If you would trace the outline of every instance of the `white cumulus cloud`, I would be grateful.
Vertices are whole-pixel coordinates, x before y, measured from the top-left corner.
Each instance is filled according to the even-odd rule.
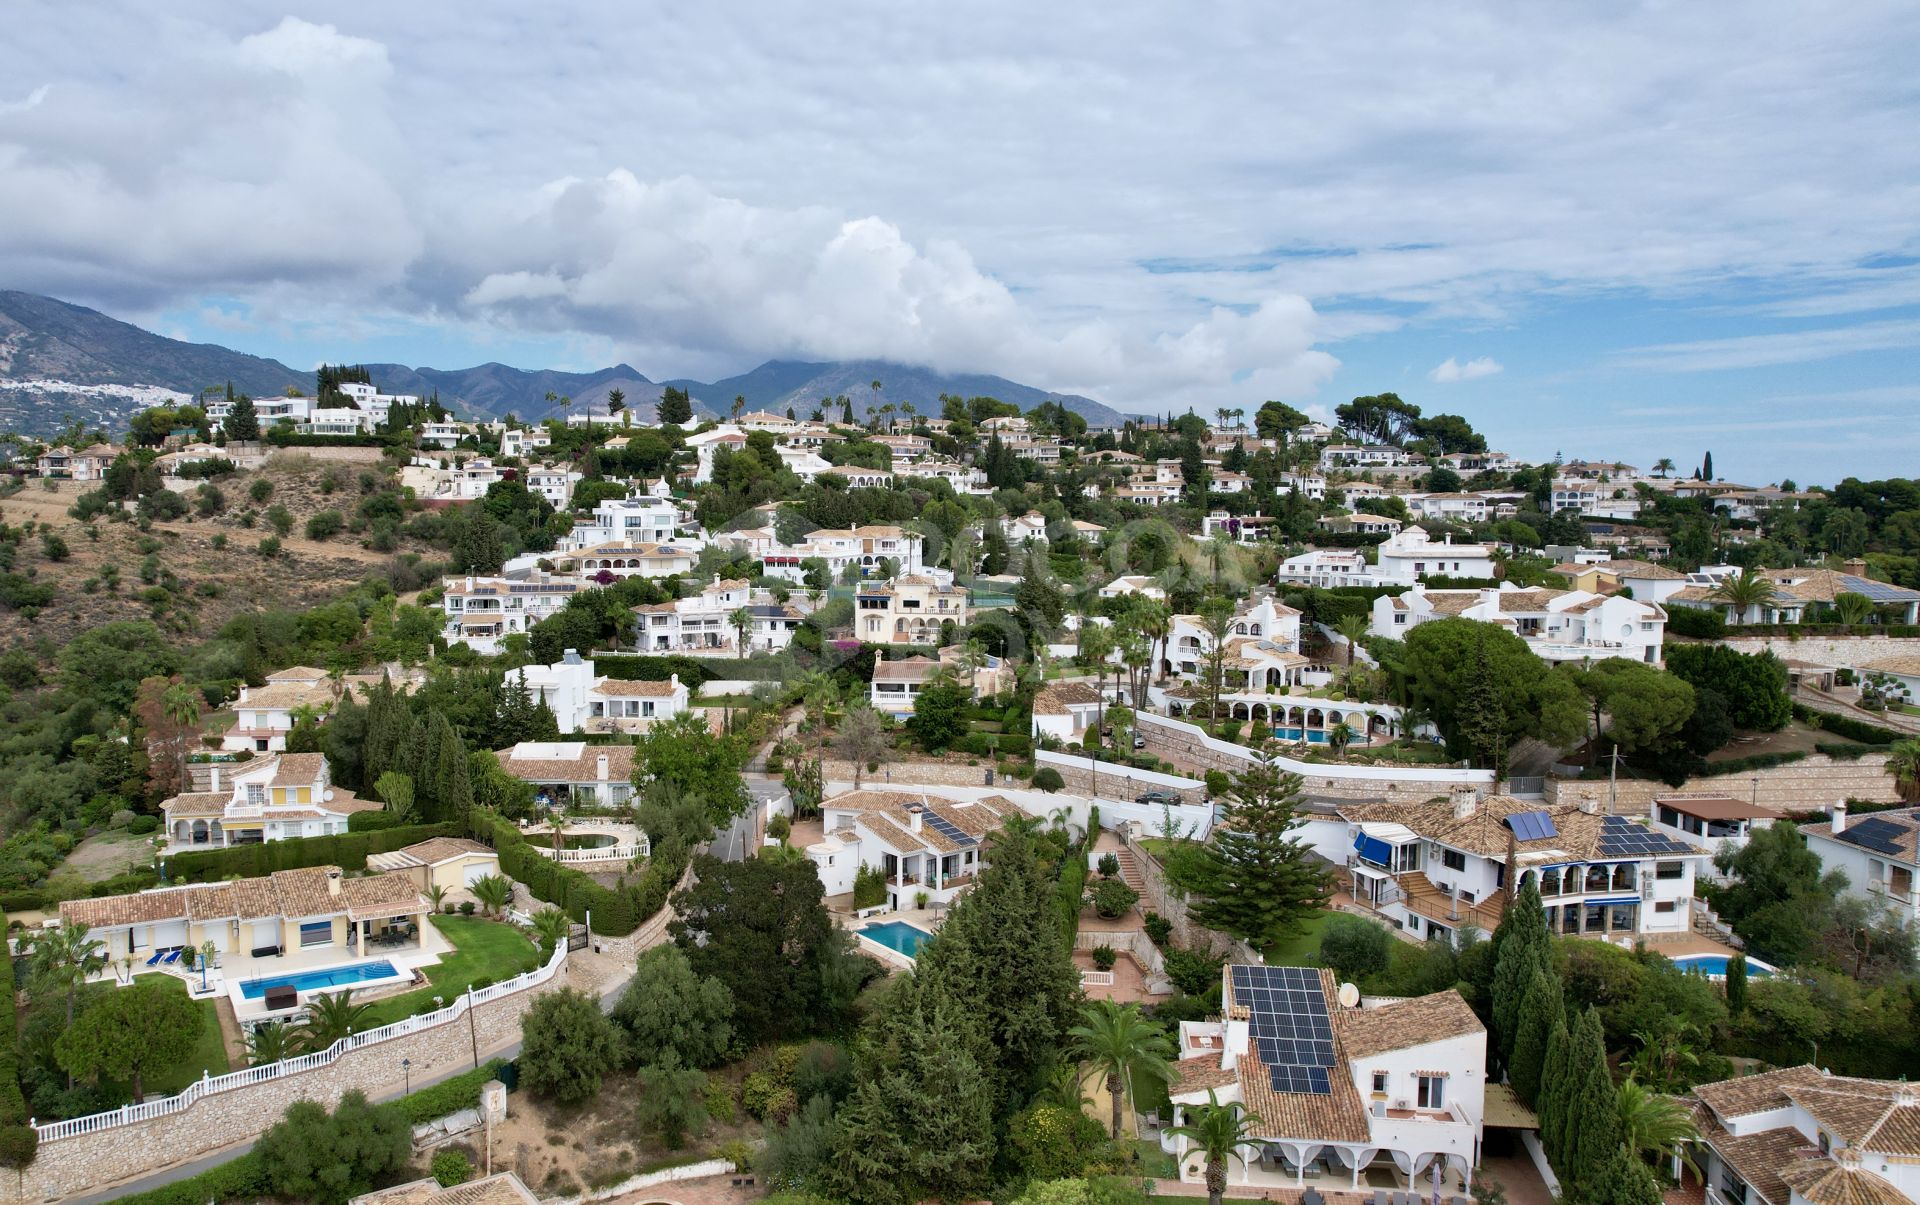
[[[1478,379],[1498,374],[1504,371],[1504,367],[1491,357],[1481,357],[1468,360],[1462,363],[1452,356],[1428,372],[1429,379],[1437,383],[1450,384]]]

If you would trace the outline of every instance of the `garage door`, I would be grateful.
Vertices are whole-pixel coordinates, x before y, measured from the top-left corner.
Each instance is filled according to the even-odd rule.
[[[476,880],[497,872],[497,861],[490,859],[476,859],[467,863],[464,870],[464,881],[470,887]]]

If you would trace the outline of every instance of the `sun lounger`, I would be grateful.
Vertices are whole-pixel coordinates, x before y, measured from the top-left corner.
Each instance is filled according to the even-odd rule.
[[[1389,1196],[1386,1190],[1377,1189],[1373,1192],[1372,1199],[1372,1205],[1389,1205]]]
[[[183,949],[175,949],[167,953],[163,961],[163,965],[171,965],[178,961],[183,953]]]
[[[157,951],[146,961],[145,965],[151,967],[158,963],[166,956],[164,951]]]

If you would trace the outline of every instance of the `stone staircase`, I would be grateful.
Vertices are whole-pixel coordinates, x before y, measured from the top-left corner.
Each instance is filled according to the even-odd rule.
[[[1145,878],[1131,850],[1123,846],[1116,851],[1122,880],[1134,891],[1144,897],[1145,893]]]

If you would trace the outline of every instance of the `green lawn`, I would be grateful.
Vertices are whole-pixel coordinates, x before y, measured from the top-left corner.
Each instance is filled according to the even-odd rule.
[[[446,1004],[479,981],[498,982],[533,968],[540,963],[538,951],[527,938],[510,925],[474,917],[434,915],[429,920],[457,948],[436,963],[423,968],[432,986],[373,1002],[370,1017],[363,1028],[375,1028],[436,1007],[432,999],[438,994]]]
[[[144,1088],[149,1098],[176,1094],[205,1074],[216,1076],[226,1074],[230,1067],[213,1000],[197,1001],[201,1022],[195,1043],[185,1058],[173,1066],[151,1070],[144,1077]],[[156,982],[183,997],[187,994],[186,984],[174,975],[150,974],[135,977],[139,982]]]
[[[1269,965],[1296,966],[1312,965],[1313,957],[1317,954],[1322,934],[1335,913],[1322,911],[1306,921],[1298,931],[1266,948],[1262,953]]]
[[[1178,1165],[1173,1156],[1164,1152],[1156,1141],[1149,1139],[1135,1139],[1134,1144],[1140,1164],[1140,1173],[1148,1178],[1173,1179],[1178,1178]]]

